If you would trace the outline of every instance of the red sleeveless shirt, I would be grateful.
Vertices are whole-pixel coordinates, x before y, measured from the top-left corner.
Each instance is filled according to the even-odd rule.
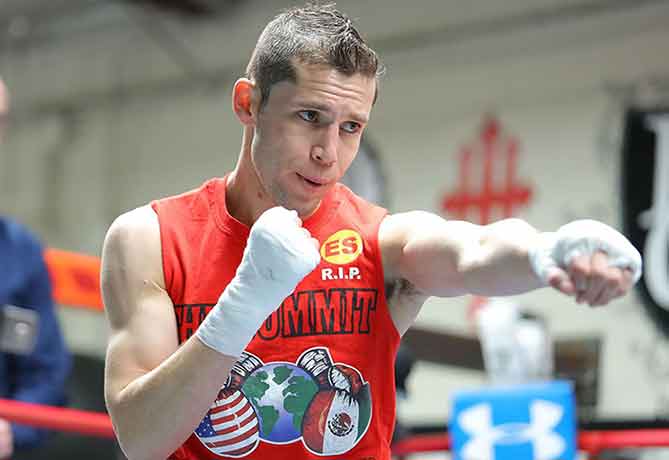
[[[390,460],[390,445],[395,419],[394,361],[400,338],[387,308],[381,258],[377,240],[378,228],[387,211],[361,199],[339,183],[323,201],[317,211],[304,221],[304,225],[320,243],[321,263],[262,325],[229,375],[220,377],[224,384],[206,416],[185,443],[169,457],[174,460],[243,458],[248,459],[313,459]],[[196,190],[177,196],[155,201],[151,204],[159,219],[166,288],[174,304],[180,344],[188,339],[201,323],[233,276],[241,260],[250,228],[235,219],[227,211],[225,203],[225,179],[211,179]]]

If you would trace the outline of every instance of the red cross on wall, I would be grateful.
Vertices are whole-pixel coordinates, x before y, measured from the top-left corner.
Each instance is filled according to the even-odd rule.
[[[484,120],[478,139],[462,147],[459,154],[459,183],[453,191],[446,193],[442,200],[442,210],[453,218],[470,221],[479,224],[487,224],[496,220],[513,216],[518,209],[527,205],[532,197],[532,188],[518,181],[516,177],[519,144],[517,138],[503,133],[499,122],[494,116],[488,116]]]

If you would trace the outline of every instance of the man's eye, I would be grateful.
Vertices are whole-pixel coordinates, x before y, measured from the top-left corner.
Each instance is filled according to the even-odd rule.
[[[360,124],[355,122],[346,122],[342,124],[342,129],[346,132],[352,134],[356,133],[360,128]]]
[[[299,115],[304,121],[311,122],[316,122],[318,119],[318,115],[316,111],[310,110],[304,110],[306,111],[301,111],[300,110]]]

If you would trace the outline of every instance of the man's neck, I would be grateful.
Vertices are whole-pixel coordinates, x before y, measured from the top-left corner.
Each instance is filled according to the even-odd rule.
[[[226,184],[226,206],[230,215],[241,222],[250,227],[264,211],[275,205],[263,187],[254,171],[249,171],[249,168],[240,162],[236,168],[229,175]]]

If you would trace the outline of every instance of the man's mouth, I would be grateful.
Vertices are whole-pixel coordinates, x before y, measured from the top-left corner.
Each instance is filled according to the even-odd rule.
[[[305,182],[309,185],[313,187],[321,187],[327,184],[325,180],[314,177],[306,177],[298,173],[297,175]]]

